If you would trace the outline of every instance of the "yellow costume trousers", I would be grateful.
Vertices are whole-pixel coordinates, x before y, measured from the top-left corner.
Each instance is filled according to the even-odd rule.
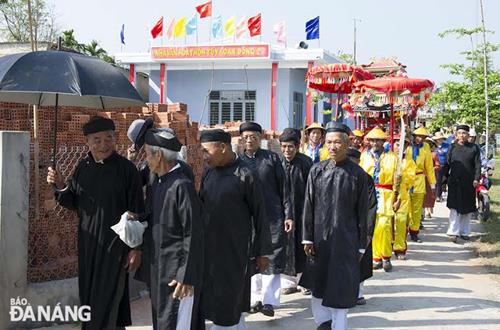
[[[406,241],[408,226],[408,221],[409,215],[405,212],[397,212],[395,222],[395,240],[393,245],[393,249],[395,253],[400,254],[405,254],[407,250],[407,241]]]
[[[387,260],[391,258],[392,252],[392,234],[391,221],[392,217],[377,214],[372,244],[373,252],[373,259],[376,263],[383,259]]]
[[[418,234],[421,222],[421,220],[423,204],[425,197],[425,193],[410,193],[411,212],[410,215],[410,224],[409,229],[411,233],[415,233]]]

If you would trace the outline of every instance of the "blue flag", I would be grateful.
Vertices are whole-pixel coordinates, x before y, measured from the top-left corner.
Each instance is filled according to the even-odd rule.
[[[191,35],[196,32],[197,28],[197,14],[196,14],[187,22],[186,27],[186,33],[187,35]]]
[[[211,34],[214,39],[221,38],[222,38],[223,33],[223,29],[222,18],[220,14],[213,19]]]
[[[305,30],[306,34],[306,38],[307,40],[318,39],[320,38],[320,18],[319,16],[306,22],[306,26]]]
[[[124,44],[125,44],[125,40],[124,29],[124,24],[122,24],[122,28],[120,34],[121,43]]]

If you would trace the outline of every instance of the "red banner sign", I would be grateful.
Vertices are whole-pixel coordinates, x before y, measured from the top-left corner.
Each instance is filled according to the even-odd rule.
[[[269,58],[270,54],[270,50],[269,45],[221,45],[217,46],[191,46],[169,47],[152,47],[151,52],[151,57],[156,60],[173,59],[212,59],[235,58]]]

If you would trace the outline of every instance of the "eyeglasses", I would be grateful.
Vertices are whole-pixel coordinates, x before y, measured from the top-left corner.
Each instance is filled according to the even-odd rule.
[[[243,135],[241,138],[244,140],[250,140],[255,141],[259,138],[258,137],[257,135]]]

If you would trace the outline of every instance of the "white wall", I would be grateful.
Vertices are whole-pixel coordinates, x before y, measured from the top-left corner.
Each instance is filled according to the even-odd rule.
[[[212,70],[169,71],[167,66],[166,81],[166,96],[173,102],[180,102],[188,104],[188,112],[192,121],[199,121],[203,112],[202,124],[206,124],[208,120],[209,104],[204,105],[206,96],[211,86],[211,90],[256,90],[256,121],[266,128],[270,128],[271,77],[271,69],[247,70],[247,77],[244,70],[215,70],[212,83]],[[291,111],[293,92],[291,85],[298,91],[303,91],[305,101],[305,70],[283,69],[278,68],[276,113],[277,129],[281,130],[290,126],[288,117],[292,115]],[[149,98],[150,102],[159,102],[159,93],[151,85],[159,86],[159,70],[150,72],[150,82]]]

